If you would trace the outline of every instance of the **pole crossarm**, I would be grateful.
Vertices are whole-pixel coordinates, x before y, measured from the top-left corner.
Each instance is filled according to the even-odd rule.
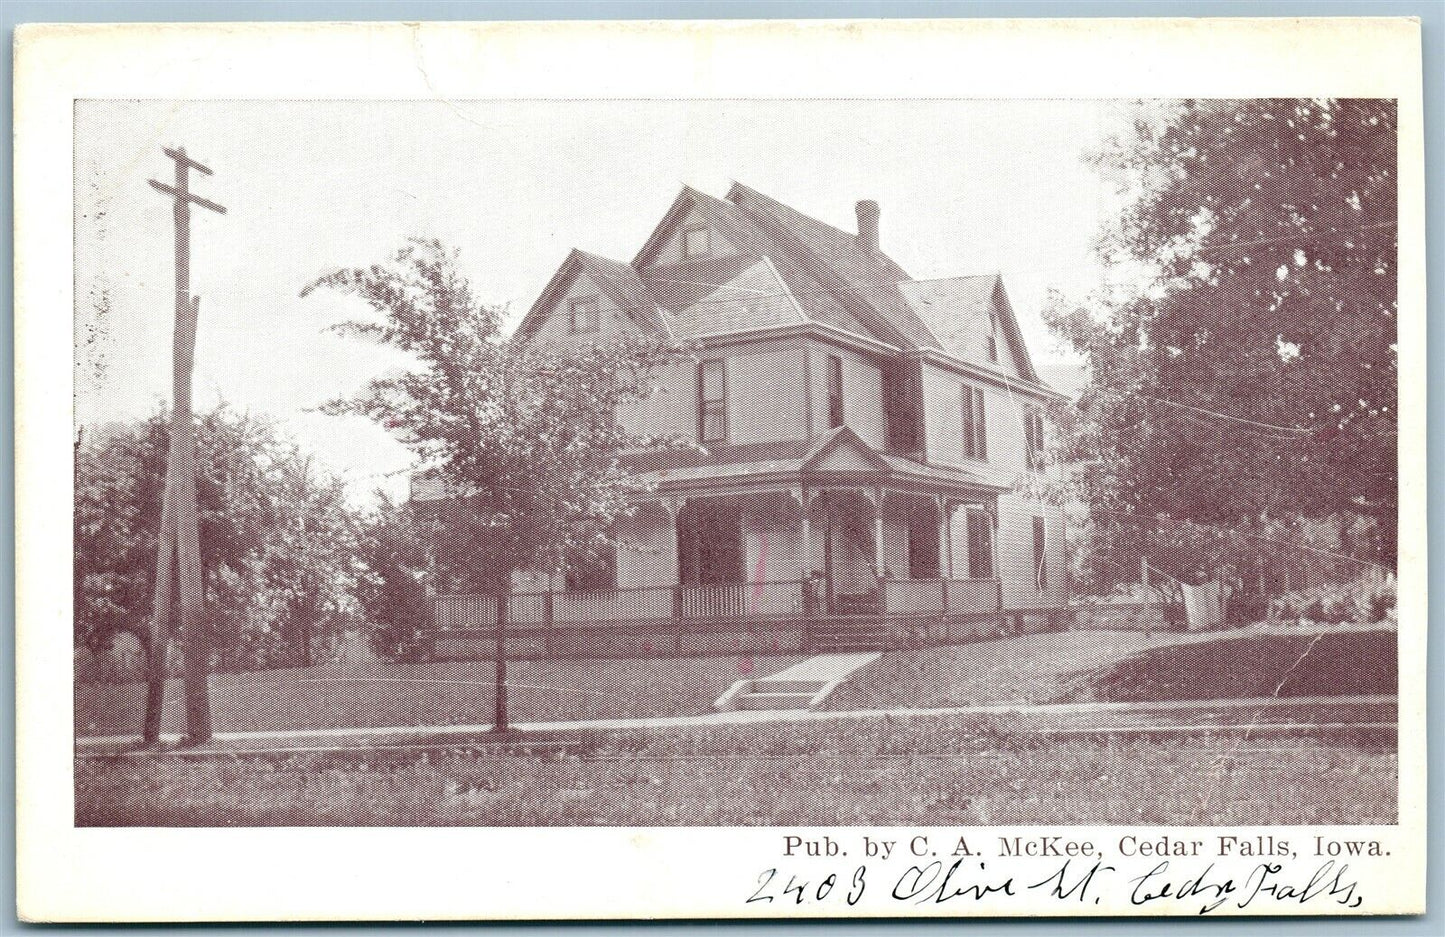
[[[201,172],[206,175],[213,175],[212,170],[206,166],[196,161],[188,156],[183,148],[177,148],[161,147],[165,155],[179,163],[183,163]]]
[[[215,202],[187,192],[181,192],[174,188],[149,178],[147,182],[154,188],[172,197],[193,203],[221,214],[227,213],[227,208]]]

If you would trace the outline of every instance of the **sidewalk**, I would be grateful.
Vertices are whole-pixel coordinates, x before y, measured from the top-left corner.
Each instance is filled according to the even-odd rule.
[[[1251,727],[1263,730],[1304,727],[1377,729],[1394,727],[1397,696],[1391,695],[1290,698],[1265,698],[1144,703],[1008,704],[951,708],[836,711],[781,710],[773,711],[734,711],[693,716],[513,724],[512,728],[522,733],[555,734],[574,732],[685,729],[717,726],[850,719],[905,718],[946,716],[1007,717],[1018,720],[1017,730],[1028,733],[1065,734],[1192,732]],[[217,733],[209,745],[182,751],[199,754],[265,750],[302,752],[324,748],[349,747],[459,744],[483,740],[491,725],[423,726]],[[1266,713],[1318,707],[1389,710],[1366,722],[1353,719],[1323,723],[1265,722],[1258,717]],[[134,736],[106,736],[77,739],[76,754],[84,757],[122,754],[133,751],[140,740]],[[161,741],[172,745],[182,740],[180,735],[165,735]],[[1238,714],[1249,717],[1244,721],[1225,721]],[[1110,724],[1097,724],[1101,715]]]

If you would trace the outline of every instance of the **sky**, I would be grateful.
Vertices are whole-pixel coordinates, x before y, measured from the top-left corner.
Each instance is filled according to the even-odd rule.
[[[435,237],[458,249],[475,295],[520,319],[572,246],[629,262],[684,184],[721,197],[734,179],[847,231],[855,229],[854,203],[865,198],[880,202],[882,248],[917,280],[1001,271],[1030,348],[1045,377],[1067,373],[1069,357],[1043,327],[1038,313],[1049,288],[1080,297],[1107,281],[1092,244],[1118,206],[1118,197],[1083,158],[1122,126],[1123,106],[1089,101],[627,100],[437,101],[144,101],[77,101],[75,117],[76,420],[80,426],[143,417],[169,398],[174,259],[170,203],[145,180],[172,181],[173,169],[160,147],[180,145],[216,174],[193,174],[192,191],[227,207],[226,215],[192,211],[192,293],[201,297],[194,386],[198,409],[218,402],[272,417],[358,491],[404,492],[408,452],[364,419],[328,417],[313,410],[322,401],[352,392],[399,361],[390,351],[326,331],[357,301],[322,291],[301,299],[300,289],[329,270],[384,261],[410,237]]]

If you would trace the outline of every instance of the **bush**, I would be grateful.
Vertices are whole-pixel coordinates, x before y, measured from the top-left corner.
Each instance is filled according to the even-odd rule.
[[[1358,580],[1350,583],[1329,585],[1288,593],[1273,600],[1272,607],[1277,618],[1305,620],[1330,624],[1349,623],[1378,623],[1389,618],[1396,602],[1396,585],[1392,579],[1377,582]]]

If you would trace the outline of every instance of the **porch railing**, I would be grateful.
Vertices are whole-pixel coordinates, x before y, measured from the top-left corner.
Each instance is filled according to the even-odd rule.
[[[509,626],[538,627],[653,622],[674,619],[693,621],[790,619],[823,614],[823,586],[794,580],[627,588],[606,590],[557,592],[519,592],[506,597],[506,619]],[[885,579],[880,582],[880,595],[869,613],[896,616],[981,614],[1001,611],[1001,582],[996,579]],[[499,602],[491,595],[447,594],[435,597],[433,625],[437,631],[479,631],[496,628]]]
[[[883,611],[889,615],[920,615],[971,614],[1001,611],[1001,582],[996,579],[886,579],[881,581]]]

